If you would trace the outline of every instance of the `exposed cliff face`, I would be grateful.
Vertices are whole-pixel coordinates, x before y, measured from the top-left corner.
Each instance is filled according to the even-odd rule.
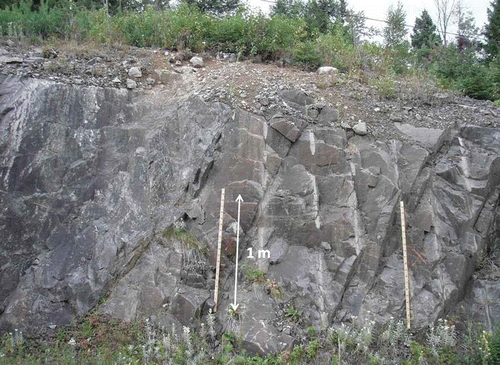
[[[185,190],[196,178],[197,171],[209,154],[211,143],[217,139],[222,127],[233,114],[226,105],[218,103],[207,104],[196,98],[184,101],[168,100],[168,96],[144,99],[132,97],[132,93],[116,89],[82,88],[29,79],[23,80],[8,76],[2,82],[2,181],[2,249],[1,300],[4,304],[3,322],[26,328],[51,323],[58,325],[66,323],[76,314],[85,312],[94,307],[106,287],[132,269],[147,247],[156,230],[172,222],[184,212],[179,202],[185,195]]]
[[[320,328],[347,319],[386,321],[392,316],[402,317],[404,309],[403,264],[400,242],[399,201],[404,200],[407,206],[415,326],[426,326],[467,298],[464,308],[490,324],[500,319],[498,287],[492,280],[471,280],[478,259],[495,243],[500,165],[500,130],[464,125],[453,129],[419,129],[406,124],[397,125],[408,137],[407,141],[379,140],[354,134],[350,128],[341,128],[337,111],[301,91],[285,89],[276,95],[276,106],[255,114],[207,97],[170,97],[166,91],[135,92],[118,89],[74,86],[33,79],[2,77],[0,108],[1,119],[0,264],[0,327],[35,330],[51,324],[61,325],[99,305],[101,311],[129,320],[145,315],[162,325],[189,325],[212,305],[213,271],[221,188],[226,188],[225,252],[220,309],[232,302],[234,273],[230,246],[235,234],[237,213],[236,197],[241,193],[242,260],[249,262],[247,248],[270,251],[270,257],[253,261],[284,289],[285,297],[275,300],[259,286],[241,285],[238,298],[244,314],[237,324],[249,351],[265,353],[279,350],[293,340],[278,324],[282,305],[292,303],[306,321]],[[209,251],[206,256],[163,231],[181,218]],[[221,310],[220,319],[224,325],[235,325]],[[98,304],[104,294],[107,300]]]

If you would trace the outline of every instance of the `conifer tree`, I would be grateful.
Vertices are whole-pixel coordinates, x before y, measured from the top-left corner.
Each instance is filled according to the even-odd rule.
[[[500,0],[495,0],[491,3],[492,9],[488,9],[488,24],[486,24],[484,34],[486,38],[486,44],[484,48],[489,57],[492,58],[500,54]]]
[[[419,49],[426,48],[431,48],[442,43],[441,38],[437,33],[437,29],[430,16],[427,10],[423,10],[420,18],[416,18],[415,25],[413,29],[413,33],[411,35],[411,43],[412,47]]]
[[[271,16],[285,16],[295,18],[304,16],[304,11],[305,5],[302,1],[298,0],[277,0],[274,4],[270,9]]]
[[[218,14],[218,15],[230,12],[237,9],[240,5],[240,0],[183,0],[189,5],[195,5],[202,12],[214,14]]]

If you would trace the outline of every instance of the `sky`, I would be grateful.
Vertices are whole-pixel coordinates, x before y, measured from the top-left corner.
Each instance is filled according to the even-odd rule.
[[[364,11],[365,16],[371,18],[385,20],[388,9],[391,4],[397,6],[397,0],[347,0],[348,7],[356,11]],[[407,15],[407,24],[413,27],[415,23],[415,19],[420,16],[423,10],[427,9],[435,24],[437,23],[437,14],[436,7],[433,0],[401,0],[404,9]],[[464,5],[471,10],[476,20],[476,26],[482,29],[487,20],[487,9],[491,7],[491,0],[463,0]],[[266,13],[274,0],[247,0],[252,7],[261,9]],[[380,29],[384,28],[384,23],[371,21],[366,21],[366,26],[373,26]],[[449,31],[453,32],[457,28],[451,23]],[[413,31],[410,27],[409,34]]]

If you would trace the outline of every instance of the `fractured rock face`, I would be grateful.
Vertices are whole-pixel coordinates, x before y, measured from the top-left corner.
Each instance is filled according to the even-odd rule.
[[[0,323],[2,328],[33,328],[49,324],[61,325],[69,322],[74,315],[86,312],[95,306],[111,282],[126,276],[136,265],[147,249],[154,230],[161,230],[184,213],[175,205],[188,192],[190,184],[200,187],[206,178],[200,171],[213,152],[213,141],[217,140],[222,127],[231,117],[230,109],[222,104],[205,105],[199,98],[169,105],[162,100],[162,110],[150,107],[160,101],[152,99],[131,103],[127,91],[74,87],[34,80],[21,83],[17,78],[8,78],[3,82],[1,153],[1,180],[3,195],[0,213],[2,242],[0,257],[2,265],[0,302],[4,303]],[[153,301],[142,296],[135,307],[116,309],[114,314],[128,319],[135,318],[144,302],[161,303],[165,295],[158,294]],[[193,125],[189,126],[178,118],[192,121]],[[130,295],[130,288],[123,295]]]
[[[381,142],[360,134],[349,137],[344,129],[333,126],[339,113],[323,105],[313,117],[309,113],[315,99],[297,90],[283,90],[279,96],[288,114],[275,113],[267,118],[198,97],[175,99],[155,91],[134,94],[126,90],[76,87],[41,81],[2,77],[0,109],[0,197],[0,330],[35,329],[51,324],[62,325],[95,307],[104,294],[108,297],[99,310],[127,320],[148,316],[159,325],[190,326],[211,307],[221,188],[226,190],[223,231],[225,247],[221,277],[221,309],[229,304],[234,275],[235,231],[239,231],[241,261],[254,263],[282,288],[307,322],[319,328],[347,319],[384,321],[403,314],[404,303],[402,251],[400,247],[399,200],[406,201],[415,327],[424,327],[465,299],[475,316],[483,304],[499,297],[497,287],[491,281],[469,284],[477,260],[496,233],[496,215],[500,177],[500,131],[466,125],[449,133],[446,149],[439,149],[441,136],[423,147],[398,141]],[[251,353],[266,354],[290,347],[293,341],[276,326],[277,301],[265,293],[242,286],[241,299],[244,312],[240,324],[244,346]],[[489,314],[480,320],[497,320],[498,307],[488,306]],[[258,261],[248,258],[247,248],[252,248]],[[243,196],[238,227],[238,195]]]

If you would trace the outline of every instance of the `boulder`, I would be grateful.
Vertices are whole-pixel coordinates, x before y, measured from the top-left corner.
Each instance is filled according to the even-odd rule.
[[[402,133],[406,134],[422,146],[431,150],[435,152],[439,150],[444,140],[446,134],[444,130],[440,129],[429,128],[419,127],[415,127],[409,124],[405,123],[395,123],[395,125]]]
[[[321,125],[325,125],[330,126],[336,122],[337,122],[339,114],[337,110],[330,106],[326,106],[321,109],[321,110],[318,117],[318,121]]]

